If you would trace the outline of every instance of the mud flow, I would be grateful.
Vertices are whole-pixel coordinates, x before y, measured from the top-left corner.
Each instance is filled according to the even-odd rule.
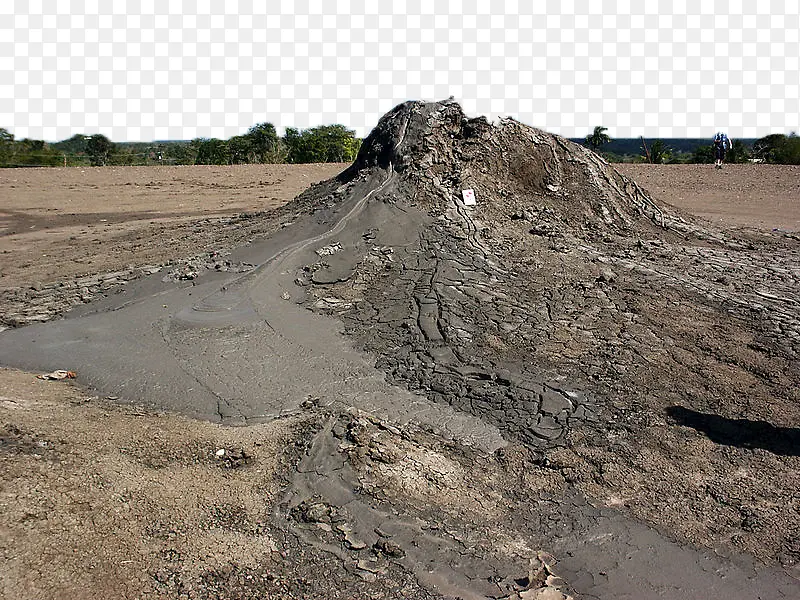
[[[355,163],[336,177],[312,187],[283,209],[285,226],[230,252],[225,269],[199,268],[188,277],[162,271],[135,280],[50,322],[11,329],[0,334],[0,364],[35,371],[68,368],[98,394],[223,424],[255,427],[287,419],[302,420],[265,525],[280,552],[273,568],[304,572],[303,585],[281,589],[288,597],[607,598],[795,598],[800,594],[800,361],[800,243],[785,233],[731,233],[654,200],[647,191],[577,144],[510,120],[466,119],[458,103],[405,102],[389,112],[367,138]],[[220,585],[246,598],[275,589],[256,576],[252,585],[229,574]],[[165,595],[182,590],[173,576],[158,587]]]

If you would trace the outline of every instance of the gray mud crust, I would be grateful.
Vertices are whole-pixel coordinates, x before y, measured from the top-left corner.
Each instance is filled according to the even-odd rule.
[[[347,597],[369,596],[389,579],[393,597],[532,598],[797,598],[800,554],[800,472],[799,265],[797,240],[776,235],[730,235],[654,202],[645,191],[583,147],[510,120],[467,119],[456,102],[404,102],[382,118],[349,170],[299,196],[286,210],[294,212],[293,224],[230,254],[230,264],[253,266],[240,273],[201,272],[193,281],[145,278],[58,321],[0,333],[0,363],[35,370],[66,366],[80,374],[80,382],[126,401],[140,401],[227,424],[246,425],[304,411],[316,420],[304,450],[286,477],[285,497],[274,508],[272,525],[313,565],[323,557],[367,585]],[[477,205],[464,205],[464,189],[474,189]]]

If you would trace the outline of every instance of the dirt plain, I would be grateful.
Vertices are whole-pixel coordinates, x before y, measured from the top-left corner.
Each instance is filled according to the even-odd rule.
[[[88,167],[56,169],[3,169],[0,173],[0,253],[3,257],[0,278],[3,288],[66,280],[77,276],[122,270],[134,265],[158,264],[202,252],[228,248],[242,243],[257,232],[246,227],[220,228],[220,222],[209,219],[267,212],[286,203],[310,185],[333,176],[347,166],[338,164],[274,165],[144,167]]]
[[[748,339],[716,313],[687,306],[683,319],[674,320],[674,305],[683,299],[654,282],[649,295],[618,280],[615,301],[624,300],[626,314],[645,314],[644,304],[664,308],[647,313],[650,323],[631,322],[584,349],[569,323],[528,352],[540,363],[598,384],[612,398],[611,423],[575,430],[568,445],[538,448],[519,442],[488,455],[441,440],[428,431],[402,430],[364,415],[298,410],[266,423],[230,428],[100,397],[74,383],[37,380],[31,373],[7,369],[0,372],[0,463],[2,467],[0,542],[0,595],[9,598],[64,598],[437,597],[430,589],[448,590],[446,576],[434,574],[426,586],[415,556],[403,558],[391,542],[403,533],[379,532],[368,559],[359,557],[365,543],[353,532],[360,517],[307,498],[295,507],[295,520],[313,533],[314,541],[276,524],[273,507],[281,504],[299,460],[314,460],[314,444],[337,444],[351,470],[344,483],[377,500],[362,510],[398,511],[443,531],[465,549],[494,540],[484,552],[497,562],[519,565],[519,581],[489,581],[498,597],[535,598],[527,562],[547,574],[549,558],[536,562],[537,551],[555,551],[519,536],[519,520],[535,521],[542,531],[558,527],[518,511],[523,498],[538,498],[541,506],[573,486],[599,510],[617,510],[656,527],[670,539],[724,557],[743,552],[796,578],[800,552],[796,374],[793,365],[766,339]],[[225,260],[229,249],[287,226],[296,215],[280,207],[311,184],[337,174],[345,165],[9,170],[0,171],[3,324],[10,327],[48,320],[76,305],[95,300],[155,269],[192,281],[197,270],[236,270],[237,263]],[[757,247],[796,250],[800,216],[799,168],[733,164],[718,172],[709,166],[619,165],[620,169],[653,193],[653,198],[737,229],[737,235]],[[673,389],[675,378],[708,404],[665,416],[664,405],[687,404]],[[649,352],[640,342],[657,328],[671,342],[666,350]],[[620,338],[655,368],[637,368],[637,359],[621,359]],[[563,323],[595,310],[584,292],[584,304],[563,311]],[[357,316],[340,315],[357,343],[369,349],[371,342],[356,333]],[[497,222],[495,244],[512,244],[513,232]],[[404,382],[403,365],[386,366],[389,377]],[[601,285],[623,278],[617,265],[612,274],[601,272]],[[558,285],[568,288],[584,285],[564,276]],[[602,329],[600,316],[581,331]],[[522,274],[536,265],[514,264]],[[557,557],[568,563],[566,545]]]
[[[739,164],[726,166],[721,170],[709,169],[709,165],[670,165],[620,164],[615,167],[638,182],[658,199],[726,227],[750,227],[768,231],[772,230],[794,232],[800,231],[800,166],[792,165]]]

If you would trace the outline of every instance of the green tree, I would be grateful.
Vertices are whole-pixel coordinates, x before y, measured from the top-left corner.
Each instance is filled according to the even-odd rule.
[[[748,149],[742,141],[737,139],[733,141],[731,149],[726,153],[726,162],[737,164],[749,162],[750,154]]]
[[[355,136],[355,132],[341,125],[337,124],[312,128],[301,131],[292,127],[287,127],[283,140],[288,153],[287,162],[294,163],[335,162],[350,162],[354,160],[360,147],[360,141]]]
[[[52,147],[61,152],[67,154],[71,154],[73,155],[86,153],[88,136],[81,134],[76,134],[65,140],[52,144]]]
[[[146,164],[146,157],[142,156],[137,152],[138,148],[134,146],[126,146],[121,148],[117,147],[112,155],[109,156],[106,164],[120,166],[129,166]]]
[[[687,164],[692,162],[693,158],[693,153],[691,152],[674,151],[670,160],[670,164]]]
[[[287,127],[283,138],[283,142],[287,150],[287,162],[294,163],[307,162],[303,160],[308,153],[304,147],[304,141],[301,133],[299,129],[292,127]]]
[[[195,164],[212,165],[222,165],[229,164],[230,160],[230,155],[227,142],[216,138],[199,138],[194,141],[197,149],[196,153]]]
[[[754,157],[768,163],[774,163],[778,162],[781,150],[781,146],[785,143],[786,137],[784,134],[770,134],[755,141],[753,145],[753,153]]]
[[[606,134],[607,128],[600,126],[596,126],[592,134],[587,135],[585,139],[586,142],[593,151],[598,151],[602,146],[611,142],[611,138]]]
[[[42,152],[45,148],[45,142],[42,140],[38,140],[25,138],[19,142],[19,143],[25,153],[35,153]]]
[[[168,164],[191,165],[196,164],[197,152],[197,148],[193,142],[174,142],[172,143],[164,144],[162,150],[162,156],[164,161]]]
[[[627,155],[622,155],[617,153],[611,152],[603,152],[602,155],[605,160],[610,163],[621,163],[630,162],[630,157]]]
[[[252,126],[244,136],[248,141],[250,146],[250,150],[249,162],[256,163],[271,163],[278,162],[281,156],[280,147],[280,139],[273,124],[269,123],[263,123]]]
[[[662,140],[655,140],[650,148],[650,156],[653,164],[663,164],[669,162],[672,156],[672,150],[668,147],[665,144]]]
[[[115,145],[108,138],[101,134],[96,134],[89,137],[86,144],[86,152],[90,159],[91,166],[105,166],[109,161],[111,156],[115,151]]]
[[[58,153],[42,140],[37,140],[26,138],[15,143],[13,158],[13,164],[20,166],[56,166],[61,163],[61,158]]]
[[[800,138],[793,131],[789,136],[786,136],[776,151],[775,161],[780,164],[789,164],[796,165],[800,164]]]
[[[709,144],[703,145],[697,147],[692,154],[691,162],[697,164],[712,164],[715,160],[715,152],[713,144]]]
[[[361,148],[363,140],[360,138],[353,137],[345,141],[347,154],[351,158],[348,158],[348,162],[355,160]]]
[[[14,135],[5,129],[0,127],[0,165],[7,165],[14,151]]]
[[[248,136],[236,136],[229,139],[227,143],[230,164],[248,164],[254,162],[261,162],[253,160],[255,157],[251,140]]]

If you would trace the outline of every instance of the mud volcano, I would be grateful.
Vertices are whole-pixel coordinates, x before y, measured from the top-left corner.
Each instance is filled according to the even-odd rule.
[[[363,347],[380,356],[376,364],[397,381],[435,401],[475,415],[501,429],[506,435],[534,445],[550,445],[562,439],[571,421],[596,417],[591,398],[574,382],[532,360],[530,345],[541,341],[535,325],[547,316],[547,305],[525,293],[518,260],[529,252],[566,253],[577,250],[586,231],[653,230],[653,219],[662,219],[662,213],[635,185],[619,177],[589,153],[562,140],[508,120],[493,128],[483,119],[467,120],[456,103],[436,104],[405,103],[386,116],[367,139],[355,165],[341,176],[343,180],[371,182],[369,202],[316,262],[305,265],[296,282],[310,287],[313,308],[337,312]],[[465,206],[462,197],[467,188],[477,195],[477,206]],[[322,201],[327,190],[314,190],[308,195]],[[351,183],[355,189],[344,195],[363,194],[363,189]],[[492,227],[498,220],[509,221],[504,228]]]
[[[456,102],[411,103],[402,104],[385,116],[365,141],[356,163],[337,180],[307,192],[302,200],[311,206],[364,203],[327,246],[297,273],[296,282],[309,290],[308,304],[316,310],[337,313],[362,347],[379,356],[376,365],[408,388],[494,424],[507,436],[537,447],[560,443],[571,424],[595,420],[633,370],[660,370],[651,374],[668,384],[658,389],[674,391],[673,382],[660,368],[673,369],[662,362],[662,340],[642,334],[649,312],[668,311],[674,295],[691,304],[725,303],[724,312],[761,310],[777,321],[772,333],[781,332],[780,352],[788,361],[797,357],[798,322],[771,293],[736,295],[747,288],[742,277],[747,261],[734,255],[746,246],[655,204],[648,194],[585,148],[510,119],[491,126],[484,118],[467,119]],[[790,261],[780,260],[768,272],[781,295],[791,293]],[[477,205],[464,206],[462,190],[474,189]],[[692,308],[680,308],[678,320],[692,322]]]
[[[797,570],[800,527],[789,481],[798,482],[800,374],[799,259],[797,240],[792,236],[726,232],[653,201],[644,190],[583,147],[509,119],[491,125],[484,119],[468,119],[453,101],[431,104],[410,102],[389,112],[366,140],[356,163],[335,181],[306,192],[303,199],[310,206],[365,203],[343,229],[296,273],[296,283],[308,290],[304,303],[315,311],[335,314],[392,382],[489,423],[533,451],[532,460],[609,505],[626,506],[633,515],[665,528],[681,539],[719,548],[720,539],[734,539],[732,547]],[[690,430],[720,446],[702,450],[687,441]],[[477,205],[464,205],[463,190],[474,190]]]
[[[302,456],[286,476],[286,492],[270,526],[280,534],[287,563],[350,583],[365,596],[390,588],[404,597],[533,598],[550,574],[539,548],[558,555],[561,573],[574,590],[589,597],[661,598],[676,591],[729,598],[791,598],[800,554],[798,507],[800,395],[799,254],[797,240],[786,236],[722,232],[654,202],[647,193],[585,148],[511,120],[467,119],[456,102],[406,102],[385,115],[364,143],[355,163],[336,178],[315,186],[281,210],[285,227],[230,254],[231,264],[255,266],[245,273],[202,272],[191,282],[160,274],[138,281],[55,322],[0,333],[0,363],[35,370],[66,368],[79,372],[79,381],[123,401],[140,401],[227,424],[249,424],[304,413],[316,423],[304,435]],[[475,204],[465,205],[465,189],[474,191]]]

